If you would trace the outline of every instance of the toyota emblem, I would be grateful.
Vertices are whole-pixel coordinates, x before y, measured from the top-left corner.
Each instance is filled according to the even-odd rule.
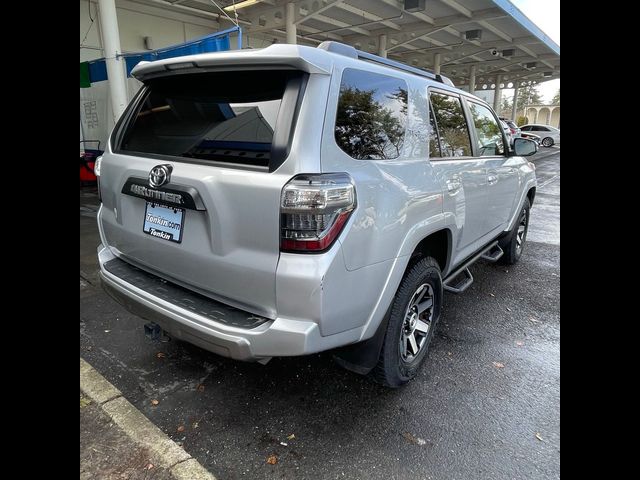
[[[165,164],[156,166],[150,171],[149,176],[149,185],[154,188],[157,188],[169,183],[172,170],[172,166],[168,164]]]

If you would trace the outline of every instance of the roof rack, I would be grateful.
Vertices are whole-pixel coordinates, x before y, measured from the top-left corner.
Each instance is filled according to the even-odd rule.
[[[453,83],[448,77],[425,70],[414,67],[386,58],[356,49],[349,45],[343,43],[332,41],[323,41],[317,48],[352,58],[363,60],[383,65],[410,73],[428,78],[450,86],[454,87]]]

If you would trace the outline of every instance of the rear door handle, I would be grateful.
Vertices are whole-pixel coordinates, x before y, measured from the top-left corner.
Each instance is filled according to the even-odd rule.
[[[496,172],[489,172],[487,176],[487,183],[490,185],[492,185],[498,182],[498,178],[499,178]]]

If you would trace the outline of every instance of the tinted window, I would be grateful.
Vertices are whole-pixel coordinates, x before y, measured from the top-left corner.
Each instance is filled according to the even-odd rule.
[[[435,116],[432,109],[430,109],[429,116],[429,129],[428,133],[429,147],[429,157],[440,157],[442,156],[440,148],[440,144],[438,136],[437,129],[435,121]]]
[[[471,156],[471,146],[468,128],[463,111],[460,98],[435,92],[431,92],[430,97],[438,129],[441,150],[444,157],[448,157]]]
[[[299,72],[283,71],[261,71],[257,82],[255,76],[245,72],[228,72],[181,75],[154,79],[149,84],[149,91],[133,117],[123,137],[120,150],[127,151],[266,166],[269,162],[276,121],[287,84],[292,77],[299,76]]]
[[[390,76],[376,74],[354,69],[345,69],[342,76],[335,126],[335,138],[338,145],[345,153],[356,159],[392,159],[400,156],[404,142],[407,113],[407,86],[404,81]]]
[[[479,153],[480,156],[502,155],[504,152],[504,144],[501,130],[492,113],[487,107],[472,102],[468,102],[472,117],[477,137]],[[504,121],[501,125],[505,126]]]
[[[523,126],[522,128],[521,126],[521,131],[531,131],[531,127],[529,126]]]

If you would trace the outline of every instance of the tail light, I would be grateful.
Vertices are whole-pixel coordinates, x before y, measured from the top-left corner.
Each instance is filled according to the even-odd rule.
[[[281,232],[280,247],[281,251],[296,252],[319,253],[330,248],[348,220],[356,205],[356,196],[355,189],[350,176],[344,173],[331,173],[329,174],[307,174],[297,175],[284,186],[281,196]]]
[[[103,158],[102,154],[101,156],[98,156],[94,164],[94,173],[96,177],[99,201],[102,201],[100,187],[100,177],[101,163]]]

